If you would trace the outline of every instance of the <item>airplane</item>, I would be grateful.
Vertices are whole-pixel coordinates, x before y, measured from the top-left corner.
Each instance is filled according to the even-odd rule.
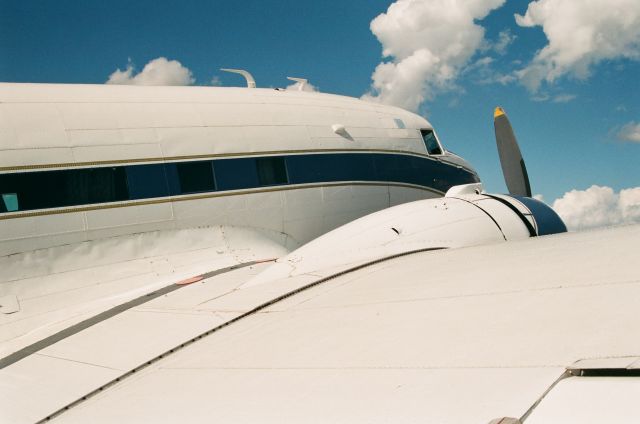
[[[448,150],[426,118],[395,107],[327,93],[259,88],[248,71],[231,69],[245,77],[248,87],[165,87],[4,83],[0,85],[0,423],[156,422],[396,422],[471,423],[640,422],[640,370],[640,280],[635,255],[640,225],[571,233],[551,207],[531,197],[529,177],[510,122],[501,107],[494,111],[496,141],[509,194],[486,193],[472,164]],[[301,89],[307,80],[296,78]]]

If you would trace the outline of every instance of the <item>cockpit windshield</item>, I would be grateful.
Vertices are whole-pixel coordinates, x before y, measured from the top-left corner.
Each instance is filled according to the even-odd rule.
[[[428,129],[421,130],[422,137],[426,147],[427,151],[430,155],[443,155],[442,149],[432,129]]]

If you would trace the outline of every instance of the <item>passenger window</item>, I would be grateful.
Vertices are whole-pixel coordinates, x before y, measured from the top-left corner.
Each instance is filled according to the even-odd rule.
[[[169,194],[164,164],[151,164],[147,165],[142,165],[126,166],[127,181],[130,199],[142,199],[167,196]]]
[[[215,183],[213,173],[212,161],[201,161],[199,162],[193,162],[179,163],[176,165],[180,186],[180,190],[181,194],[202,192],[215,191]]]
[[[18,195],[15,193],[7,193],[2,195],[2,200],[4,201],[0,205],[0,212],[11,212],[19,210]]]
[[[43,203],[47,207],[68,206],[126,200],[128,199],[128,191],[125,171],[123,167],[104,167],[106,168],[83,169],[72,170],[57,172],[52,172],[48,179],[54,181],[58,180],[58,187],[53,193],[50,199]],[[38,191],[42,193],[47,190],[43,187]],[[60,188],[67,188],[64,192],[59,192]]]
[[[433,131],[434,130],[426,129],[421,131],[422,137],[426,147],[427,151],[430,155],[441,155],[443,152]]]
[[[257,170],[254,158],[238,158],[236,159],[222,159],[214,161],[214,168],[216,184],[219,190],[232,190],[254,188],[258,186]]]
[[[256,159],[256,163],[259,183],[261,185],[270,185],[287,184],[288,181],[285,162],[284,158],[280,157],[268,157]]]

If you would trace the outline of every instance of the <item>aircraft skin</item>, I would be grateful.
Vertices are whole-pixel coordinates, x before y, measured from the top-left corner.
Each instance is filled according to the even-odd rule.
[[[284,90],[204,87],[151,87],[86,85],[0,84],[2,135],[0,169],[1,174],[76,169],[92,169],[165,163],[182,164],[216,159],[286,157],[324,153],[336,155],[334,166],[342,166],[351,160],[345,153],[393,154],[406,159],[422,159],[424,163],[446,164],[461,173],[448,181],[432,181],[446,176],[432,175],[429,185],[389,178],[395,175],[367,175],[370,181],[349,181],[346,176],[330,175],[315,180],[307,175],[301,175],[298,181],[246,185],[239,190],[231,184],[218,190],[200,186],[186,193],[169,186],[168,193],[155,193],[145,186],[109,204],[79,200],[74,207],[61,202],[3,214],[0,221],[1,253],[5,255],[59,245],[141,232],[198,227],[206,225],[251,225],[289,234],[300,245],[362,214],[411,200],[441,196],[453,185],[479,181],[475,172],[463,159],[445,150],[439,155],[428,155],[419,130],[433,128],[425,119],[397,108],[369,103],[341,96]],[[294,211],[289,207],[303,197],[310,209],[322,208],[333,201],[330,188],[346,186],[356,200],[346,207],[334,203],[321,213],[321,223],[307,211]],[[254,205],[241,213],[211,215],[211,211],[225,210],[238,196],[264,206],[279,206],[282,210],[266,214]],[[228,164],[241,172],[246,172],[240,165]],[[140,168],[138,172],[150,174],[151,170]],[[344,133],[334,131],[333,126],[340,126]],[[390,161],[374,165],[392,166]],[[300,162],[297,167],[314,165]],[[127,175],[131,192],[131,176]]]
[[[10,354],[87,316],[117,304],[122,296],[136,296],[138,290],[217,269],[208,255],[213,251],[223,267],[237,262],[241,252],[256,260],[277,257],[347,222],[383,208],[413,200],[441,197],[451,185],[479,181],[475,171],[461,158],[441,148],[441,154],[428,155],[420,130],[433,128],[425,119],[397,108],[369,103],[342,96],[270,89],[31,84],[0,84],[2,139],[0,143],[0,192],[15,204],[0,204],[0,223],[0,297],[11,314],[2,316],[4,331],[0,353]],[[285,180],[260,181],[256,166],[278,160],[283,167]],[[240,229],[246,234],[236,243],[231,233]],[[198,184],[209,169],[210,185]],[[414,174],[405,175],[409,166],[416,166]],[[270,245],[265,252],[255,251],[263,244]],[[69,290],[82,291],[78,296],[68,296]],[[93,192],[104,196],[92,199]]]
[[[209,422],[216,419],[232,422],[389,422],[537,422],[602,422],[602,410],[630,423],[639,417],[632,405],[639,397],[640,344],[633,335],[638,319],[638,272],[629,266],[639,226],[582,234],[564,234],[564,225],[548,207],[529,198],[484,194],[478,175],[464,159],[446,150],[426,119],[400,109],[336,95],[271,89],[30,84],[0,84],[0,267],[0,422]],[[524,168],[518,148],[517,153],[513,174]]]

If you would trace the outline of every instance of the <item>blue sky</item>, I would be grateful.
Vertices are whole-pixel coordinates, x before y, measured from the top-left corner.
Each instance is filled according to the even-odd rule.
[[[399,6],[380,20],[375,35],[370,27],[372,20],[388,10],[393,1],[371,0],[278,0],[180,1],[62,0],[54,1],[0,0],[0,81],[19,82],[104,83],[117,68],[124,70],[130,63],[137,72],[154,58],[165,57],[189,69],[197,85],[208,85],[215,76],[222,85],[241,85],[239,77],[218,72],[220,66],[250,69],[260,87],[286,86],[286,76],[306,77],[322,91],[359,97],[372,90],[372,73],[381,62],[399,64],[422,47],[454,69],[420,65],[415,86],[410,80],[404,89],[423,93],[424,98],[412,106],[432,122],[447,148],[465,157],[477,168],[489,191],[505,192],[493,137],[492,108],[501,104],[508,113],[526,159],[534,191],[550,202],[573,189],[584,190],[595,184],[612,188],[614,192],[640,186],[640,140],[634,141],[640,128],[640,34],[597,19],[607,11],[618,9],[612,19],[627,19],[626,25],[640,26],[640,6],[636,0],[594,0],[592,13],[579,13],[554,6],[562,0],[544,0],[560,18],[537,11],[518,24],[513,14],[525,15],[532,2],[524,0],[457,0],[399,1],[412,6],[403,11]],[[557,21],[562,18],[568,35],[585,28],[608,34],[615,40],[629,40],[617,46],[587,46],[579,60],[564,60],[579,43],[565,38]],[[446,39],[469,29],[473,33],[473,25],[484,30],[484,35],[459,39],[467,53],[447,57],[441,50],[451,45]],[[536,62],[536,54],[551,43],[544,31],[553,34],[557,55]],[[465,23],[448,12],[473,8],[476,19]],[[375,97],[397,103],[403,92],[374,92]],[[521,72],[532,69],[541,75],[538,88]],[[383,59],[382,47],[389,48],[392,54]],[[590,8],[579,2],[565,2],[584,9]],[[380,78],[388,84],[398,74]],[[445,40],[441,45],[433,42],[434,36]],[[433,80],[441,77],[446,81],[434,85]],[[463,44],[481,41],[473,48]],[[547,78],[554,72],[558,74],[552,82]],[[429,33],[431,26],[440,32]]]

